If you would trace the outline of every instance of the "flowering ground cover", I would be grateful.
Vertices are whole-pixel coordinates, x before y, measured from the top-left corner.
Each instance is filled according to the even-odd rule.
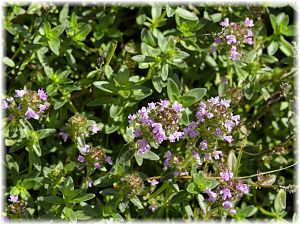
[[[3,127],[5,174],[5,185],[2,219],[10,221],[120,221],[157,220],[166,222],[175,221],[268,221],[297,221],[297,216],[294,203],[296,187],[295,129],[296,124],[295,103],[296,46],[295,11],[292,5],[252,4],[238,5],[228,4],[216,5],[205,3],[181,5],[171,5],[162,3],[133,5],[125,4],[64,4],[40,3],[24,4],[5,4],[3,23],[6,48],[4,60],[5,89],[2,95],[2,106],[4,110]]]

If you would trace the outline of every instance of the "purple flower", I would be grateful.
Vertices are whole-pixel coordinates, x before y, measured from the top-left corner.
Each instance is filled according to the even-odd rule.
[[[183,132],[176,132],[178,131],[174,132],[174,133],[169,135],[169,138],[170,142],[175,142],[176,138],[178,142],[179,138],[183,136]]]
[[[160,100],[160,103],[159,103],[162,108],[166,108],[169,106],[170,102],[167,100]]]
[[[224,208],[225,209],[229,209],[233,208],[233,206],[231,202],[230,201],[226,201],[222,203],[222,205]]]
[[[229,25],[229,19],[227,18],[225,18],[223,22],[220,23],[220,25],[224,27],[228,27]]]
[[[247,36],[249,37],[253,37],[254,35],[251,29],[247,29]]]
[[[213,116],[214,115],[210,112],[208,112],[205,114],[208,119],[212,118]]]
[[[254,20],[252,20],[247,17],[245,20],[245,26],[248,27],[253,27],[254,26],[253,21]]]
[[[10,195],[9,197],[9,201],[13,203],[18,202],[18,195]]]
[[[192,153],[194,158],[195,158],[198,165],[202,165],[202,163],[199,155],[197,151],[193,151],[193,153]]]
[[[153,134],[155,134],[161,132],[162,129],[163,131],[162,126],[162,124],[160,123],[153,123],[152,125],[153,131],[152,129]]]
[[[184,128],[183,133],[184,131],[184,137],[187,137],[188,135],[192,138],[197,137],[199,133],[197,132],[199,131],[194,130],[197,128],[198,124],[196,122],[192,121],[193,122],[189,123],[187,128]]]
[[[203,150],[207,149],[208,146],[206,140],[204,140],[200,143],[200,147],[202,151]]]
[[[233,121],[229,120],[226,119],[224,125],[227,130],[228,133],[231,133],[232,129],[235,125],[235,123]]]
[[[233,139],[231,135],[228,136],[224,135],[223,138],[225,140],[229,143],[230,143],[234,140]]]
[[[236,49],[236,46],[232,46],[230,51],[230,55],[229,58],[234,61],[238,59],[238,58],[241,54],[236,51],[237,47]]]
[[[172,157],[173,157],[172,153],[169,151],[167,151],[164,156],[163,158],[165,158],[163,165],[164,165],[164,168],[166,168],[170,166]]]
[[[247,38],[246,39],[245,37],[244,42],[250,45],[254,45],[252,44],[254,43],[252,38],[250,37]]]
[[[61,136],[64,142],[66,142],[68,138],[69,134],[68,136],[68,133],[64,132],[59,132],[59,136]]]
[[[228,181],[233,177],[233,173],[228,171],[227,169],[226,171],[222,172],[224,171],[220,172],[220,176],[224,179],[222,180]]]
[[[3,110],[4,109],[8,109],[10,106],[10,104],[5,100],[3,100],[2,105]]]
[[[184,176],[188,175],[189,172],[187,171],[182,171],[184,172],[180,172],[180,176]]]
[[[91,125],[89,129],[94,133],[94,134],[98,132],[100,129],[98,128],[96,123],[93,123],[92,126]]]
[[[237,190],[241,191],[241,192],[246,194],[249,193],[249,189],[248,185],[244,184],[238,184],[236,187]]]
[[[130,123],[134,121],[136,119],[136,115],[135,114],[131,115],[131,113],[128,117],[128,119]]]
[[[232,196],[230,191],[231,190],[227,188],[222,190],[221,189],[220,194],[222,194],[222,198],[223,200],[230,199]]]
[[[13,113],[12,115],[11,113],[8,117],[8,120],[11,121],[14,117]]]
[[[40,104],[39,107],[39,113],[43,113],[44,111],[44,110],[48,109],[49,105],[47,104]]]
[[[12,97],[8,97],[5,99],[7,102],[11,102],[9,103],[13,102],[14,98]]]
[[[166,137],[165,132],[166,131],[162,130],[161,131],[157,133],[152,137],[158,142],[156,143],[161,144],[165,139],[166,141]]]
[[[211,106],[215,105],[219,103],[219,96],[215,96],[217,97],[213,97],[208,100],[208,102],[209,102]]]
[[[85,144],[84,146],[79,148],[80,152],[85,153],[87,153],[89,151],[90,147],[89,145]]]
[[[234,115],[236,116],[231,116],[231,118],[235,123],[237,126],[239,124],[240,116],[241,115]]]
[[[135,128],[134,129],[133,133],[135,138],[138,137],[140,137],[142,134],[140,130]]]
[[[150,147],[147,141],[145,140],[147,139],[142,138],[144,139],[141,139],[137,140],[138,148],[139,148],[138,150],[138,154],[144,154],[150,150]]]
[[[101,167],[100,163],[96,162],[95,164],[94,162],[94,168],[96,169],[100,169]]]
[[[227,41],[227,45],[228,44],[236,43],[236,39],[235,35],[234,35],[230,34],[232,35],[227,35],[226,37]]]
[[[184,110],[181,104],[180,104],[176,101],[175,101],[172,106],[172,109],[176,112],[178,113],[184,111]]]
[[[15,96],[20,98],[24,96],[25,93],[26,95],[27,91],[23,90],[15,90],[16,94],[17,95]]]
[[[152,203],[149,207],[149,209],[153,214],[154,212],[158,207],[157,205],[153,204]]]
[[[106,156],[105,160],[108,164],[112,165],[113,161],[112,163],[112,157],[110,156]]]
[[[93,185],[93,180],[92,179],[88,179],[88,187],[90,187],[90,189]]]
[[[26,119],[28,119],[33,118],[37,120],[38,118],[39,120],[39,114],[35,112],[35,111],[30,108],[28,108],[25,114]]]
[[[216,129],[214,133],[215,135],[219,137],[220,136],[223,134],[220,128],[219,127],[217,128]]]
[[[202,102],[200,102],[198,109],[197,113],[196,111],[196,116],[199,121],[202,122],[203,122],[204,118],[204,114],[205,115],[207,111],[206,110],[206,105]]]
[[[209,198],[208,197],[208,201],[213,202],[215,202],[217,198],[217,193],[216,193],[210,190],[212,189],[208,188],[205,188],[207,189],[203,192],[207,194],[208,194]]]
[[[204,160],[207,161],[212,161],[212,158],[210,153],[206,153],[204,156]]]
[[[22,109],[22,105],[20,103],[17,107],[18,109]]]
[[[44,90],[40,89],[38,90],[38,94],[40,98],[40,99],[45,100],[47,100],[47,96],[48,97],[46,92]]]
[[[148,106],[149,110],[152,110],[156,108],[156,104],[152,102],[147,104],[149,105]]]
[[[235,214],[236,214],[236,210],[232,208],[230,211],[230,213]]]
[[[222,43],[222,39],[218,38],[216,39],[215,39],[214,43],[218,44]]]
[[[210,49],[212,53],[216,52],[217,48],[217,46],[213,45],[212,46],[211,44]]]
[[[160,182],[154,179],[152,180],[148,180],[148,184],[149,182],[151,186],[155,186]]]
[[[85,161],[85,157],[81,155],[79,155],[78,158],[77,158],[80,163],[83,163]]]
[[[230,100],[222,99],[219,103],[219,105],[222,105],[226,107],[227,109],[230,105],[231,100],[230,102]]]
[[[219,156],[222,155],[222,151],[220,151],[214,150],[213,153],[214,158],[217,160],[221,157]]]

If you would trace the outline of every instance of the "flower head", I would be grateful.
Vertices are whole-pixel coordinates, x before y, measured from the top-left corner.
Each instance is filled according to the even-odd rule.
[[[227,170],[225,171],[220,172],[220,176],[224,179],[222,180],[228,181],[233,177],[233,173]]]
[[[44,90],[40,89],[38,90],[38,94],[40,98],[40,99],[45,100],[47,100],[47,96],[48,97],[46,92]]]
[[[253,21],[254,20],[252,20],[247,17],[245,20],[245,26],[248,27],[253,27],[254,26]]]
[[[10,195],[9,197],[9,201],[13,203],[18,202],[18,195]]]
[[[229,25],[229,19],[227,18],[225,18],[223,22],[220,23],[220,25],[224,27],[228,27]]]

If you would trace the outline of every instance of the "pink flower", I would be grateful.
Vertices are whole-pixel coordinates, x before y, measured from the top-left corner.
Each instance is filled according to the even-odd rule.
[[[254,20],[252,20],[247,17],[245,20],[245,26],[248,27],[253,27],[254,26],[253,21]]]
[[[224,27],[228,27],[229,25],[229,19],[227,18],[225,18],[223,22],[220,23],[220,25]]]
[[[228,171],[227,169],[226,171],[222,172],[220,172],[220,176],[224,179],[222,180],[228,181],[233,177],[233,173]]]

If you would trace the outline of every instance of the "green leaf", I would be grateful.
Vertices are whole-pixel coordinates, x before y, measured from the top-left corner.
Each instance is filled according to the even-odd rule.
[[[140,200],[137,196],[134,196],[130,198],[130,201],[139,209],[144,209],[144,208]]]
[[[186,92],[183,96],[189,96],[194,97],[193,103],[191,104],[193,104],[200,101],[206,94],[207,91],[206,88],[195,88],[193,89],[192,89]]]
[[[289,37],[296,36],[296,32],[297,30],[295,25],[291,25],[286,27],[285,26],[285,30],[284,28],[281,33],[284,35]]]
[[[280,41],[279,48],[286,56],[290,56],[294,55],[294,50],[293,45],[289,43],[289,42],[285,40],[283,36],[281,36]]]
[[[56,131],[56,129],[50,128],[46,129],[38,130],[36,132],[38,136],[39,141],[40,140],[45,138],[55,133]]]
[[[156,60],[155,58],[151,56],[140,55],[136,55],[131,58],[131,59],[137,62],[143,62],[147,63],[151,62],[155,62]]]
[[[257,209],[254,205],[249,205],[251,206],[247,206],[237,210],[237,214],[240,216],[246,217],[250,217],[254,215],[255,213],[256,215]]]
[[[178,100],[179,96],[180,96],[180,92],[178,87],[176,83],[172,78],[168,78],[167,85],[167,91],[168,97],[172,103],[173,102],[176,100]]]
[[[74,38],[77,41],[84,41],[92,29],[91,25],[86,23],[80,23],[79,27],[78,28],[79,31],[76,34]]]
[[[205,181],[206,185],[206,187],[211,188],[209,189],[213,189],[219,185],[219,182],[217,180],[213,179],[209,179]]]
[[[179,192],[175,195],[174,195],[170,201],[171,204],[178,203],[182,203],[187,202],[190,200],[188,199],[189,193],[185,191],[181,191]]]
[[[89,193],[87,194],[83,194],[80,196],[72,200],[74,202],[78,203],[87,201],[94,198],[95,196],[95,194]]]
[[[182,18],[189,20],[198,20],[198,17],[193,13],[187,10],[180,7],[177,7],[176,11],[175,13]]]
[[[190,183],[187,188],[187,191],[192,194],[197,194],[198,193],[195,189],[196,187],[194,183]]]
[[[264,88],[261,89],[262,93],[262,94],[266,102],[270,97],[270,95],[268,91]]]
[[[148,151],[147,153],[140,155],[143,157],[141,158],[152,160],[159,160],[160,158],[158,155],[151,151]]]
[[[124,108],[119,99],[116,100],[116,101],[112,103],[109,111],[110,115],[111,118],[115,118],[121,114]]]
[[[162,89],[162,84],[161,77],[158,75],[153,75],[152,79],[152,83],[155,89],[158,93],[161,93]]]
[[[271,24],[273,29],[276,34],[277,30],[277,21],[276,17],[272,14],[271,13],[269,17],[270,17]]]
[[[43,200],[50,203],[55,204],[63,204],[65,203],[63,199],[61,197],[55,196],[46,196],[48,197],[43,197]]]
[[[137,100],[141,100],[149,96],[153,93],[152,89],[149,88],[144,86],[136,86],[131,89],[132,93],[131,95],[131,99]]]
[[[161,72],[161,76],[163,81],[166,81],[169,75],[169,68],[170,68],[169,64],[165,63],[162,67]]]
[[[67,3],[66,5],[65,3],[59,14],[59,20],[61,24],[67,24],[68,22],[69,5],[69,4]]]
[[[10,67],[15,67],[15,64],[13,60],[8,57],[4,57],[3,59],[3,63]]]
[[[155,5],[151,7],[151,15],[153,20],[154,20],[158,19],[161,15],[162,11],[162,6],[159,4],[155,4]]]
[[[193,104],[195,103],[193,102],[197,102],[196,98],[193,96],[180,96],[178,100],[180,104],[181,103],[184,107],[188,107],[192,105]]]
[[[275,198],[274,205],[275,211],[278,213],[282,212],[286,207],[286,194],[285,190],[281,189],[280,189]]]
[[[94,86],[106,92],[111,93],[115,93],[117,92],[117,88],[114,85],[107,81],[97,81],[93,83]]]
[[[141,39],[143,43],[147,43],[146,44],[151,46],[154,47],[156,46],[156,43],[154,38],[151,32],[148,30],[144,28],[143,28],[141,32]]]
[[[76,223],[77,221],[77,216],[75,212],[73,211],[74,210],[68,207],[64,207],[63,212],[66,217],[73,223]]]
[[[65,105],[66,102],[67,104],[67,100],[56,100],[56,101],[54,105],[54,109],[56,110],[60,108],[64,105]]]
[[[52,52],[58,56],[59,56],[60,42],[59,38],[52,38],[48,40],[48,44]]]
[[[228,169],[231,171],[235,171],[237,167],[237,159],[234,153],[234,151],[230,151],[228,157],[227,161]]]
[[[17,173],[19,173],[19,166],[18,164],[11,155],[7,154],[5,156],[8,169],[11,171],[13,170]]]
[[[268,55],[272,56],[273,55],[277,52],[279,44],[277,43],[279,42],[273,41],[272,41],[267,48]]]
[[[120,156],[118,161],[119,161],[120,164],[122,164],[126,162],[132,158],[135,152],[135,149],[128,148],[128,146],[125,147],[125,145],[123,151],[124,151]]]
[[[141,166],[143,163],[143,158],[141,154],[135,153],[134,156],[136,161],[139,166]]]

